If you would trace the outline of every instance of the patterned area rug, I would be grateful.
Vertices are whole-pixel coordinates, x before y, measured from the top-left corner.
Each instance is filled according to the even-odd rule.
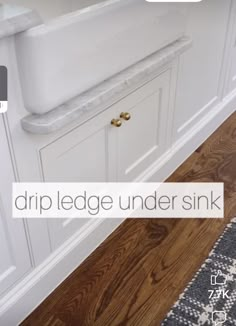
[[[161,325],[164,326],[202,326],[222,326],[236,326],[236,217],[227,227],[210,254],[208,258],[180,297],[179,300],[173,307]]]

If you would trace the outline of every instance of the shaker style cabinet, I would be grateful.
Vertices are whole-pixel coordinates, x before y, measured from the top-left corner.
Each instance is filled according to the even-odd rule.
[[[83,125],[75,129],[44,148],[40,152],[42,165],[43,177],[45,182],[104,182],[109,181],[112,177],[114,168],[110,162],[109,149],[111,140],[108,136],[110,127],[109,123],[114,115],[114,110],[109,110],[97,116]],[[53,250],[60,246],[76,232],[82,228],[90,219],[56,219],[54,220],[49,220],[48,223],[51,245]]]
[[[96,182],[119,181],[133,181],[151,165],[165,149],[166,135],[166,126],[168,113],[170,73],[169,69],[154,79],[148,82],[124,98],[113,105],[105,111],[43,148],[40,151],[44,181],[51,182]]]
[[[12,182],[14,182],[14,176],[11,158],[2,118],[0,115],[0,156],[1,160],[0,171],[0,297],[12,286],[31,269],[31,263],[28,248],[26,235],[24,227],[24,223],[22,219],[14,220],[11,213],[12,189]]]
[[[178,140],[188,132],[208,114],[212,110],[220,103],[225,74],[223,64],[226,59],[225,52],[226,41],[228,33],[229,20],[231,13],[231,0],[204,0],[204,1],[187,4],[188,8],[188,20],[186,28],[186,34],[193,38],[193,46],[181,56],[180,61],[179,74],[177,88],[175,111],[174,123],[173,127],[174,131],[174,141]]]
[[[105,111],[40,150],[44,182],[101,182],[118,181],[123,182],[133,181],[139,177],[149,166],[155,162],[165,149],[166,135],[166,127],[168,112],[168,100],[170,76],[170,69],[158,76],[113,105]],[[89,221],[85,219],[59,219],[54,220],[49,220],[48,225],[52,247],[54,250]]]
[[[134,181],[152,165],[159,158],[166,148],[168,115],[169,107],[170,74],[171,70],[167,70],[156,78],[144,85],[139,89],[125,98],[114,106],[118,116],[122,122],[122,126],[116,131],[116,145],[117,143],[116,161],[117,181],[124,182]],[[129,120],[126,120],[125,114],[128,114]]]
[[[42,163],[43,178],[45,182],[105,182],[114,178],[114,167],[111,162],[109,148],[113,149],[111,144],[110,124],[107,122],[111,121],[114,115],[114,110],[111,109],[95,117],[81,126],[66,134],[44,148],[40,150],[41,161]],[[48,221],[48,225],[51,244],[53,250],[61,245],[87,223],[90,219],[55,219]]]

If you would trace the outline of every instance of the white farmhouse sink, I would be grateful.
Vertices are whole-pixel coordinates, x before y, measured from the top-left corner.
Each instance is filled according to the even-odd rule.
[[[58,106],[140,60],[179,38],[184,34],[185,24],[185,17],[175,4],[149,3],[143,0],[111,0],[49,20],[40,25],[18,35],[16,39],[16,49],[24,99],[26,109],[32,113],[42,114]]]

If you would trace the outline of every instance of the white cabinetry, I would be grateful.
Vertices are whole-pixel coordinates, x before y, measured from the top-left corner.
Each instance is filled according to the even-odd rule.
[[[0,158],[1,156],[0,183],[0,258],[0,296],[21,278],[26,272],[30,270],[31,266],[24,225],[22,220],[13,220],[11,214],[11,196],[12,182],[14,182],[14,177],[11,158],[10,155],[2,118],[0,115]]]
[[[170,69],[138,89],[102,113],[53,142],[40,150],[44,182],[85,182],[132,181],[136,179],[152,164],[157,160],[166,148],[166,136],[169,98],[168,100],[170,77]],[[49,230],[52,247],[53,250],[62,244],[88,221],[84,219],[68,220],[58,220],[48,221]],[[112,119],[116,119],[122,122],[121,128],[116,127],[110,124]],[[131,114],[131,119],[127,121],[119,116],[122,112]]]
[[[114,109],[109,109],[86,123],[63,136],[47,146],[41,149],[40,153],[42,165],[43,177],[44,181],[49,182],[105,182],[114,179],[114,167],[111,161],[111,153],[109,149],[113,148],[112,143],[112,134],[109,122],[114,117],[115,113]],[[85,219],[57,219],[48,221],[48,225],[50,236],[51,245],[53,250],[65,242],[71,236],[89,221]]]
[[[112,136],[110,122],[115,115],[115,110],[110,107],[107,111],[93,118],[84,124],[71,131],[40,150],[40,154],[42,163],[42,168],[44,181],[49,182],[102,182],[109,181],[113,175],[110,159],[110,154],[109,149],[112,149],[110,136]]]
[[[166,132],[167,120],[169,109],[169,98],[170,70],[167,70],[157,77],[144,85],[100,114],[84,124],[45,147],[40,150],[44,181],[51,182],[55,181],[59,182],[62,181],[66,182],[133,181],[151,165],[156,161],[166,148]],[[112,119],[118,120],[123,124],[118,128],[111,124]],[[131,119],[127,121],[121,117],[121,112],[130,114]]]
[[[223,88],[224,78],[224,73],[223,69],[225,49],[232,0],[206,0],[196,3],[187,4],[188,20],[186,34],[191,36],[193,40],[193,44],[192,48],[181,56],[180,62],[176,101],[176,106],[174,122],[174,140],[178,139],[191,129],[206,114],[220,102]]]
[[[113,145],[116,149],[116,157],[117,181],[123,182],[134,181],[151,165],[157,160],[166,149],[167,143],[167,128],[169,108],[169,99],[170,69],[155,79],[143,86],[138,90],[114,106],[118,117],[123,112],[128,112],[131,116],[130,121],[123,121],[122,126],[116,130],[116,143]]]

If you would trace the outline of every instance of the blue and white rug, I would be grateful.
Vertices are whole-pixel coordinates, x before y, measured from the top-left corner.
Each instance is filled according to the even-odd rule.
[[[201,268],[197,273],[177,302],[173,307],[161,325],[164,326],[215,326],[236,326],[236,217],[227,227],[207,259]]]

